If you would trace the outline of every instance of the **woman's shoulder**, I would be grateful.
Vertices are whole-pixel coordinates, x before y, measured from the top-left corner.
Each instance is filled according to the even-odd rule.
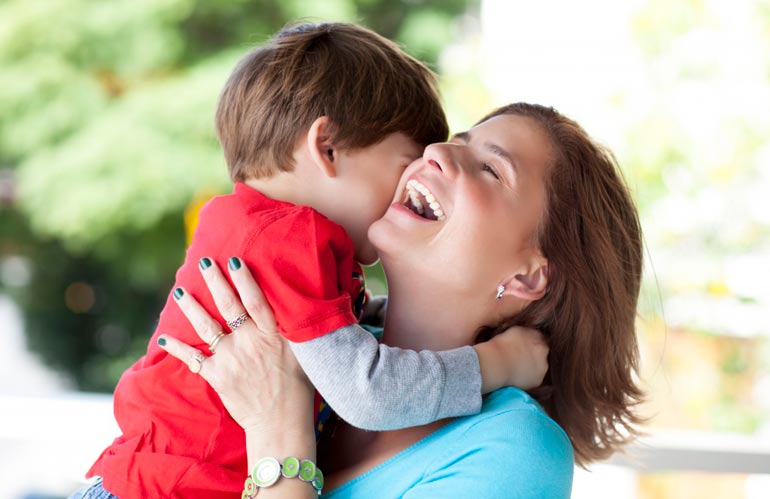
[[[485,398],[481,412],[476,415],[458,418],[376,467],[330,493],[327,497],[341,498],[374,496],[391,498],[446,497],[484,499],[502,497],[537,498],[569,498],[574,464],[572,448],[565,433],[527,393],[514,388],[506,388],[494,392]]]
[[[569,498],[571,489],[574,465],[572,446],[563,430],[550,418],[536,401],[523,391],[513,388],[507,388],[494,392],[485,399],[480,414],[459,419],[436,432],[434,444],[437,451],[418,483],[410,490],[414,497],[494,498],[499,497],[534,498]]]
[[[546,418],[551,421],[553,421],[545,412],[541,405],[530,395],[521,389],[513,387],[506,387],[497,390],[491,393],[484,398],[480,415],[487,417],[512,411],[521,411],[530,412],[534,415]]]
[[[549,417],[539,403],[524,391],[516,388],[506,388],[495,391],[485,398],[480,414],[456,420],[456,426],[448,429],[448,433],[441,438],[447,446],[450,462],[453,454],[462,454],[472,450],[477,456],[477,461],[487,461],[491,463],[503,473],[525,474],[545,471],[552,472],[559,470],[570,477],[574,463],[573,449],[569,439],[564,431],[553,419]]]
[[[531,453],[533,444],[543,450],[549,450],[553,458],[562,461],[569,460],[572,466],[572,446],[565,432],[553,419],[549,417],[539,403],[528,394],[520,389],[509,387],[495,391],[484,399],[480,413],[469,417],[458,419],[454,434],[472,435],[475,441],[484,436],[483,441],[499,439],[505,445],[516,449],[520,453]],[[527,442],[527,447],[521,447],[523,442]]]

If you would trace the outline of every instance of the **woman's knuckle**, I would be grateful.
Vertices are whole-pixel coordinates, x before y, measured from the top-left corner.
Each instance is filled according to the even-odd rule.
[[[262,301],[255,297],[249,297],[246,302],[245,305],[247,309],[250,313],[255,314],[259,313],[263,310],[264,306]]]
[[[238,301],[231,295],[227,295],[221,299],[220,303],[223,311],[231,311],[236,309]]]
[[[213,335],[217,334],[218,327],[211,319],[206,319],[201,321],[196,329],[203,335]]]

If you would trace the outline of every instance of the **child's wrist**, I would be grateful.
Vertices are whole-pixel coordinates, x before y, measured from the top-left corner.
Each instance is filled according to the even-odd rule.
[[[481,390],[482,394],[486,394],[503,387],[507,386],[501,359],[497,350],[491,347],[490,342],[483,342],[473,346],[478,356],[482,385]]]

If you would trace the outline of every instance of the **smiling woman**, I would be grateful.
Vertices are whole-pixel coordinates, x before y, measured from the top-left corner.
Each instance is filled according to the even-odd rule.
[[[433,221],[418,216],[404,205],[395,205],[369,230],[388,276],[420,273],[420,279],[409,281],[400,289],[401,279],[389,279],[391,311],[405,295],[410,307],[428,320],[412,315],[409,322],[419,330],[433,324],[439,331],[480,330],[483,339],[500,330],[487,327],[496,324],[523,324],[541,329],[550,340],[550,383],[534,394],[570,436],[580,463],[607,456],[631,437],[637,418],[630,409],[642,398],[633,378],[638,355],[634,330],[634,318],[641,276],[641,235],[636,211],[611,154],[592,143],[578,125],[548,108],[519,104],[497,110],[470,131],[457,134],[450,143],[432,145],[407,170],[398,189],[408,191],[410,181],[422,186],[440,205],[447,220]],[[422,348],[445,348],[468,340],[462,337],[451,342],[446,333],[424,341]],[[496,301],[488,299],[499,286],[510,300]],[[461,318],[445,312],[449,308],[463,311]],[[404,340],[409,348],[418,348],[409,338]],[[597,416],[597,407],[608,412]]]
[[[382,343],[409,349],[442,349],[474,344],[515,324],[539,327],[550,345],[550,371],[543,386],[528,394],[512,388],[498,390],[485,399],[481,414],[388,432],[365,432],[339,422],[335,430],[326,431],[320,450],[329,497],[337,499],[360,497],[514,497],[549,498],[570,497],[573,460],[583,465],[611,454],[632,438],[638,418],[633,409],[643,395],[634,380],[637,358],[634,313],[641,275],[641,236],[635,208],[610,153],[594,144],[580,126],[549,108],[519,103],[496,110],[468,132],[456,136],[450,143],[433,144],[403,172],[393,205],[369,230],[369,238],[378,251],[389,280],[390,297]],[[295,372],[248,366],[249,355],[271,355],[260,341],[280,350],[280,337],[266,334],[274,320],[265,315],[268,305],[253,298],[258,291],[246,268],[230,272],[233,280],[257,324],[251,321],[220,345],[215,361],[207,361],[201,373],[227,402],[229,411],[252,415],[242,421],[250,457],[277,451],[289,455],[312,444],[312,428],[282,408],[294,396],[308,403],[301,391],[256,393],[255,387],[298,382]],[[232,293],[216,269],[208,269],[207,279],[216,298]],[[266,497],[291,497],[303,489],[280,483],[263,491]],[[200,322],[201,312],[187,298],[179,304],[194,324]],[[187,359],[189,348],[171,340],[170,353]],[[235,372],[224,367],[235,362],[246,367]],[[398,393],[408,399],[408,387]]]
[[[547,262],[537,247],[537,231],[546,203],[545,180],[552,153],[547,137],[528,118],[512,115],[501,115],[482,123],[469,132],[456,135],[452,142],[427,146],[422,158],[408,166],[396,193],[410,192],[409,184],[421,187],[445,217],[433,223],[405,208],[411,204],[412,194],[408,195],[410,203],[393,205],[383,218],[371,225],[369,236],[377,248],[386,273],[400,273],[400,265],[423,266],[431,277],[425,281],[446,291],[453,302],[466,304],[468,324],[455,325],[456,329],[477,330],[480,324],[494,323],[521,310],[521,303],[513,301],[490,301],[486,299],[502,285],[505,295],[528,301],[541,298],[545,290]],[[513,162],[502,157],[516,158],[520,168],[514,170]],[[430,247],[430,252],[414,252],[413,248]],[[483,258],[467,258],[466,255],[483,255]],[[488,293],[478,293],[478,289],[486,289]]]

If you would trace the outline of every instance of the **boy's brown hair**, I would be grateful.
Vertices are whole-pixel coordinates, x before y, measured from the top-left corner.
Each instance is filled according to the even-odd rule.
[[[326,116],[331,120],[334,147],[345,149],[363,148],[378,143],[392,133],[401,132],[422,146],[446,140],[449,128],[438,96],[435,75],[423,64],[405,53],[394,43],[365,28],[346,23],[322,23],[290,26],[281,30],[265,45],[254,49],[240,60],[223,89],[216,114],[216,128],[233,181],[264,177],[293,169],[292,155],[298,138],[318,117]]]

